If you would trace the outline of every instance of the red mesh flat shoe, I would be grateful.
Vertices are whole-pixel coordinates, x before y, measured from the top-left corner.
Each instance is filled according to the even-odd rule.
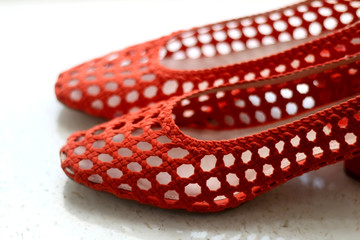
[[[280,66],[291,61],[292,56],[286,56],[275,66],[268,57],[260,61],[249,61],[259,55],[267,55],[280,48],[287,48],[291,45],[298,45],[299,43],[341,28],[358,20],[360,16],[359,1],[333,0],[322,1],[314,0],[304,2],[266,13],[218,23],[174,33],[158,39],[124,49],[84,63],[60,74],[56,87],[57,98],[67,106],[84,111],[90,114],[107,118],[112,118],[129,112],[133,112],[142,107],[196,90],[203,90],[209,87],[245,80],[254,80],[260,77],[268,77],[289,71]],[[309,62],[302,61],[293,63],[296,68],[304,67]],[[313,59],[307,59],[311,63]]]
[[[347,171],[355,176],[359,176],[360,160],[360,22],[325,37],[271,57],[274,67],[280,63],[287,73],[274,78],[265,78],[247,82],[231,84],[172,98],[117,118],[86,131],[78,132],[70,136],[66,144],[60,151],[62,168],[71,179],[97,190],[109,192],[121,198],[131,199],[164,208],[185,209],[189,211],[213,212],[237,206],[295,177],[324,166],[345,160],[347,164]],[[191,127],[213,129],[216,134],[222,130],[240,129],[244,132],[269,123],[278,125],[262,132],[227,140],[207,140],[197,139],[184,133],[184,127]],[[268,70],[268,65],[263,65],[261,60],[257,65],[260,71]],[[294,61],[303,67],[293,70]],[[293,122],[294,117],[302,118]]]

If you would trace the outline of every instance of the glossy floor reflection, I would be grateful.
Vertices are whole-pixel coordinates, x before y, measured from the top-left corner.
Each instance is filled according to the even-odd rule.
[[[108,120],[102,118],[91,116],[80,111],[68,108],[64,106],[61,109],[57,119],[57,131],[60,136],[64,139],[65,139],[71,134],[74,132],[79,131],[86,130],[94,126],[103,122],[107,121]]]

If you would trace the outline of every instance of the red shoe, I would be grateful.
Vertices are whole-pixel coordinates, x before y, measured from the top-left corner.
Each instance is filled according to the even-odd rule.
[[[261,72],[267,69],[282,68],[291,73],[274,78],[257,79],[251,82],[231,84],[172,98],[97,126],[87,131],[78,132],[69,137],[67,144],[61,150],[61,165],[66,174],[75,181],[95,189],[111,193],[121,198],[126,198],[164,208],[185,209],[189,211],[213,212],[237,206],[303,173],[340,161],[347,160],[348,171],[359,177],[360,161],[360,22],[343,30],[285,52],[273,56],[271,65],[264,65],[262,60],[252,63]],[[220,129],[247,128],[275,122],[304,114],[308,114],[304,118],[263,132],[230,140],[198,140],[186,134],[180,129],[185,126],[190,127]],[[300,66],[296,71],[293,67],[295,62]],[[323,109],[332,102],[331,108]],[[309,116],[310,109],[315,113]]]
[[[340,29],[358,20],[360,16],[358,1],[322,1],[314,0],[297,4],[274,11],[262,14],[214,24],[179,32],[151,41],[124,49],[90,61],[82,64],[60,74],[56,87],[56,94],[59,100],[69,107],[81,110],[93,115],[110,118],[131,112],[159,101],[187,93],[193,90],[203,90],[209,87],[217,86],[228,83],[234,83],[240,80],[251,80],[286,73],[313,63],[313,60],[294,62],[291,68],[282,68],[292,59],[287,56],[281,60],[277,59],[277,66],[272,63],[274,57],[264,58],[260,61],[245,61],[247,56],[254,56],[256,52],[274,51],[273,43],[282,46],[292,40],[296,44],[301,40],[310,39],[336,29]],[[182,64],[187,64],[193,67],[196,63],[206,67],[200,70],[186,70],[176,69]],[[228,65],[235,58],[237,63]],[[326,58],[326,51],[320,58]],[[215,65],[226,65],[220,67]],[[207,64],[212,60],[212,64]]]

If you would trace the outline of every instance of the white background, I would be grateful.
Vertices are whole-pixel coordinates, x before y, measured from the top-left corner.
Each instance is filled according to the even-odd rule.
[[[272,1],[266,0],[176,1],[14,1],[0,1],[0,239],[204,239],[219,240],[223,239],[270,240],[309,239],[360,239],[360,183],[345,176],[341,163],[304,175],[289,182],[237,208],[214,214],[198,214],[160,209],[117,198],[108,194],[94,191],[69,180],[61,170],[58,153],[67,136],[75,131],[85,129],[104,121],[69,109],[57,102],[54,92],[54,86],[58,73],[84,61],[130,45],[162,36],[173,31],[277,8],[293,2],[284,0]]]

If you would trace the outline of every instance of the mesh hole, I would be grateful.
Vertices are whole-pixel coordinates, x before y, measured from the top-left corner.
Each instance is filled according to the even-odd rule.
[[[156,179],[159,184],[166,185],[170,183],[171,181],[171,175],[169,173],[165,172],[161,172],[156,175]]]
[[[292,98],[293,97],[293,93],[292,90],[288,89],[281,89],[280,94],[281,94],[283,98],[288,99]]]
[[[298,135],[296,136],[290,140],[290,143],[293,145],[291,146],[298,147],[300,143],[300,138]]]
[[[149,156],[146,160],[149,165],[153,167],[158,166],[160,166],[162,163],[162,159],[160,157],[156,156]]]
[[[226,55],[230,53],[231,51],[231,49],[229,44],[225,42],[221,42],[222,43],[218,43],[216,46],[217,51],[222,55]]]
[[[353,133],[347,133],[345,136],[345,142],[350,145],[351,145],[355,144],[357,140],[357,136]]]
[[[187,56],[191,59],[197,59],[201,56],[201,52],[199,47],[189,47],[191,48],[187,48],[186,51]]]
[[[74,101],[80,101],[80,100],[82,97],[82,92],[79,90],[75,90],[71,91],[70,95],[70,99]]]
[[[104,104],[103,103],[101,100],[95,100],[91,103],[91,107],[97,110],[101,110],[102,109]]]
[[[302,103],[304,109],[310,109],[314,108],[315,105],[315,101],[313,97],[309,96],[305,98],[304,99]]]
[[[172,142],[170,138],[169,140],[169,138],[165,136],[161,136],[157,138],[157,141],[163,144]]]
[[[166,46],[167,50],[169,50],[171,52],[175,52],[179,50],[180,50],[180,49],[182,45],[182,43],[181,42],[177,40],[172,40],[174,41],[169,41]]]
[[[188,184],[185,188],[185,192],[187,196],[191,197],[195,197],[199,195],[200,193],[201,195],[201,186],[200,188],[199,184],[195,183],[192,183]]]
[[[134,136],[138,136],[142,135],[144,131],[142,130],[144,129],[138,128],[134,128],[136,129],[132,130],[131,135]]]
[[[335,140],[331,140],[329,143],[329,147],[331,151],[336,151],[340,149],[340,144]]]
[[[311,35],[316,36],[320,35],[322,31],[322,25],[320,23],[316,22],[312,22],[309,26],[309,31]]]
[[[307,94],[309,91],[309,85],[307,84],[298,84],[296,87],[297,91],[302,94]]]
[[[268,35],[272,33],[273,29],[272,28],[269,24],[261,24],[263,25],[259,25],[258,28],[259,32],[264,35]]]
[[[194,174],[194,167],[190,164],[183,164],[177,168],[177,173],[180,177],[184,178],[188,178]]]
[[[106,130],[103,128],[99,129],[98,129],[93,132],[93,135],[98,135],[104,132]]]
[[[330,135],[331,134],[332,126],[331,124],[328,124],[323,127],[323,131],[325,134],[326,135]]]
[[[124,157],[128,157],[132,156],[133,153],[130,149],[126,148],[121,148],[119,149],[118,150],[118,154]]]
[[[275,119],[280,119],[281,117],[281,109],[278,107],[272,107],[271,110],[271,116]]]
[[[113,130],[117,130],[123,128],[121,127],[125,126],[125,122],[121,122],[116,124],[112,127]]]
[[[230,153],[228,154],[223,156],[224,165],[227,167],[229,167],[233,165],[235,161],[235,157]]]
[[[260,98],[256,95],[250,95],[249,98],[250,102],[255,106],[260,106],[261,102]]]
[[[284,158],[281,162],[281,167],[284,171],[285,170],[290,166],[290,161],[286,158]]]
[[[313,130],[312,130],[308,132],[306,137],[308,137],[306,138],[310,141],[314,141],[316,138],[316,132]]]
[[[256,176],[257,174],[255,170],[253,169],[249,169],[245,171],[245,179],[246,177],[247,181],[252,182],[256,180]]]
[[[65,167],[65,171],[70,174],[73,175],[74,175],[74,171],[73,168],[69,167]]]
[[[156,131],[161,130],[161,128],[162,128],[160,124],[156,122],[157,123],[153,123],[150,127],[151,130]]]
[[[275,146],[279,153],[281,153],[283,151],[285,143],[283,142],[285,141],[280,141],[276,143]]]
[[[235,101],[235,104],[237,107],[244,108],[246,104],[244,100],[240,99],[239,99]]]
[[[120,104],[121,100],[122,99],[118,96],[116,95],[112,95],[114,96],[109,97],[107,101],[107,105],[110,107],[116,107]]]
[[[118,190],[119,189],[127,191],[132,191],[132,189],[130,185],[126,184],[121,184],[118,186]]]
[[[103,140],[97,140],[99,141],[95,141],[92,145],[93,148],[103,148],[105,145],[105,141]]]
[[[147,98],[154,98],[152,97],[156,96],[158,88],[155,86],[150,86],[144,89],[144,96]]]
[[[165,199],[174,200],[179,200],[179,194],[174,190],[168,190],[164,195]]]
[[[212,38],[210,34],[206,33],[204,34],[200,34],[198,37],[199,41],[204,44],[206,44],[210,42],[211,42]]]
[[[138,187],[143,190],[148,190],[152,187],[151,183],[148,179],[144,178],[140,178],[139,180],[138,178],[137,185]]]
[[[84,146],[79,146],[77,147],[73,150],[74,154],[79,155],[81,155],[85,153],[86,149]]]
[[[72,87],[77,85],[79,82],[79,80],[77,79],[72,79],[68,81],[68,86]]]
[[[121,178],[123,174],[122,171],[116,168],[111,168],[107,170],[107,175],[112,178]]]
[[[202,54],[203,52],[204,56],[208,57],[212,57],[216,55],[216,50],[214,46],[210,44],[205,44],[207,45],[203,45],[201,49],[202,49]]]
[[[306,155],[302,152],[298,153],[296,155],[296,160],[299,164],[303,164],[306,160]]]
[[[128,164],[127,167],[130,171],[135,172],[141,172],[142,168],[142,167],[139,163],[135,162],[132,162]]]
[[[210,171],[215,168],[217,159],[216,158],[214,155],[205,155],[201,160],[201,162],[200,166],[202,170],[206,172]]]
[[[206,184],[210,191],[217,191],[219,188],[220,190],[221,184],[217,177],[212,177],[210,178],[206,181]]]
[[[338,23],[338,21],[333,17],[328,17],[330,18],[326,18],[324,21],[324,24],[325,28],[329,30],[333,30],[337,27]]]
[[[229,29],[228,32],[228,36],[233,39],[235,40],[240,39],[241,35],[242,35],[240,30],[238,29]]]
[[[138,148],[143,151],[148,151],[152,149],[152,145],[150,143],[146,142],[141,142],[137,143],[137,148]]]
[[[312,153],[313,151],[313,156],[315,157],[319,157],[323,154],[323,150],[319,147],[314,147]]]
[[[141,78],[143,81],[147,81],[148,82],[152,81],[156,78],[155,74],[151,74],[153,73],[149,74],[145,74],[141,76]]]
[[[274,170],[273,166],[269,164],[265,164],[263,167],[263,172],[265,176],[271,176],[273,174]]]
[[[61,162],[64,162],[66,160],[67,156],[65,152],[61,152],[60,154],[60,158]]]
[[[269,156],[270,150],[269,148],[264,146],[265,147],[260,148],[258,151],[258,153],[261,158],[265,158]]]
[[[165,82],[162,88],[162,92],[166,95],[170,95],[175,93],[178,87],[178,82],[175,80],[169,80]]]
[[[170,158],[183,158],[190,153],[185,149],[178,147],[177,148],[173,148],[168,151],[167,154]]]
[[[241,156],[241,158],[244,163],[248,163],[251,159],[252,155],[252,152],[250,150],[246,150],[248,151],[243,152]]]
[[[98,159],[103,162],[110,162],[114,159],[113,158],[111,155],[103,153],[102,153],[98,155]]]
[[[286,105],[286,112],[290,115],[295,115],[297,113],[298,109],[297,105],[295,103],[291,102],[287,104]]]
[[[130,91],[126,96],[126,101],[130,103],[132,103],[138,100],[139,96],[139,95],[138,91],[134,90],[132,91]]]
[[[255,113],[255,117],[258,122],[260,123],[264,123],[266,121],[266,117],[264,113],[261,111],[256,111]]]
[[[100,90],[99,86],[95,85],[92,85],[88,87],[87,90],[88,94],[94,96],[96,96],[100,91]]]
[[[192,90],[194,86],[192,82],[186,82],[182,84],[183,88],[183,92],[186,93],[192,91]]]
[[[124,86],[129,87],[134,86],[136,82],[134,79],[126,78],[128,79],[124,79],[122,83]]]
[[[92,174],[94,175],[90,175],[88,178],[88,181],[96,184],[100,184],[104,181],[103,180],[101,176],[97,174]]]
[[[239,179],[236,174],[232,173],[230,173],[226,175],[226,181],[230,184],[228,185],[234,186],[238,186],[239,184]]]

